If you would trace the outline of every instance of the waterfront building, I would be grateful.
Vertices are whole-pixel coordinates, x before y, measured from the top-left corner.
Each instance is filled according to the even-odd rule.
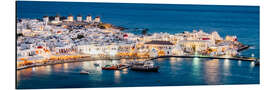
[[[179,40],[178,45],[182,47],[188,52],[199,52],[203,50],[205,50],[209,47],[215,45],[215,43],[208,40],[182,40],[184,41],[180,41]]]
[[[117,56],[120,57],[124,57],[122,58],[127,57],[136,56],[136,52],[135,48],[136,48],[134,44],[119,43],[118,46]]]
[[[183,56],[184,54],[184,52],[181,46],[177,45],[174,45],[172,51],[171,49],[172,55],[177,56]]]
[[[171,49],[172,50],[174,44],[169,41],[160,41],[155,40],[148,42],[144,43],[144,46],[152,51],[149,52],[151,53],[154,54],[152,53],[157,53],[158,56],[172,55]]]
[[[115,58],[117,54],[118,50],[118,46],[116,45],[95,45],[91,44],[93,45],[83,45],[77,46],[78,52],[82,54],[89,55],[94,58],[101,58],[99,57],[103,58],[101,57],[105,58],[103,57],[111,58]]]

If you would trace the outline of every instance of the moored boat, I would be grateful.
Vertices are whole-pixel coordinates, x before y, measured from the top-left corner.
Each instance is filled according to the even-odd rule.
[[[118,66],[115,66],[107,65],[103,67],[102,66],[102,70],[119,70]]]
[[[143,62],[143,64],[136,64],[132,65],[130,69],[136,71],[140,71],[153,72],[158,72],[159,66],[154,66],[154,63],[151,61],[147,61]]]
[[[158,72],[159,66],[147,66],[137,65],[133,65],[132,67],[131,65],[131,70],[137,71],[141,71],[152,72]]]

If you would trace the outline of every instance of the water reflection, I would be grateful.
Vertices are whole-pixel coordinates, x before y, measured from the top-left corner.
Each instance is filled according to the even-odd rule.
[[[63,64],[55,64],[57,65],[53,65],[53,70],[57,72],[61,72],[63,67]]]
[[[230,60],[228,59],[224,59],[224,63],[223,67],[224,65],[224,70],[225,72],[229,72],[230,66]]]
[[[64,72],[68,72],[68,63],[64,63],[63,66],[64,64]]]
[[[176,63],[176,59],[177,58],[173,57],[171,58],[170,59],[170,64],[172,65]]]
[[[250,64],[250,70],[248,71],[252,72],[252,71],[255,66],[255,62],[253,60]]]
[[[122,70],[123,75],[124,74],[127,74],[128,72],[128,68],[126,68]]]
[[[114,79],[115,83],[120,83],[120,71],[119,70],[115,70],[114,73]]]
[[[241,60],[238,60],[238,65],[240,68],[242,61]]]
[[[193,74],[196,76],[200,76],[200,59],[198,58],[193,58],[192,67]]]
[[[205,76],[204,74],[206,82],[208,84],[218,84],[220,78],[218,77],[219,73],[218,69],[219,71],[219,59],[214,59],[212,60],[207,60],[204,67],[205,71],[204,69],[205,73]]]
[[[255,66],[255,62],[253,60],[250,64],[250,68],[253,68]]]
[[[36,82],[44,80],[45,76],[49,80],[57,82],[58,81],[63,82],[67,82],[71,80],[69,84],[76,82],[80,80],[85,80],[85,85],[90,87],[97,84],[101,86],[105,84],[99,84],[100,82],[109,83],[113,82],[112,85],[118,84],[119,85],[123,83],[134,84],[131,80],[137,82],[138,78],[142,78],[147,81],[141,79],[140,81],[148,82],[150,80],[157,80],[157,78],[163,78],[169,82],[159,82],[165,84],[176,84],[171,82],[179,83],[178,85],[185,84],[180,82],[184,80],[191,81],[191,85],[200,83],[207,84],[228,84],[235,83],[235,81],[231,81],[231,79],[236,80],[240,83],[246,83],[250,77],[254,77],[250,72],[254,73],[255,69],[257,70],[254,62],[238,61],[218,59],[214,59],[210,60],[198,58],[166,58],[164,59],[159,59],[163,61],[154,62],[161,66],[160,72],[155,74],[147,72],[135,72],[131,70],[127,69],[111,71],[103,71],[100,67],[107,65],[124,63],[134,60],[134,59],[109,60],[101,60],[80,62],[51,65],[38,67],[25,69],[17,71],[17,75],[18,85],[24,85],[27,80],[29,85],[33,85],[29,82]],[[81,70],[86,70],[91,73],[88,75],[83,75],[79,74]],[[54,79],[60,77],[62,78],[64,74],[67,75],[66,77],[73,77],[68,80],[63,79]],[[239,67],[236,69],[230,69],[234,66],[239,66],[240,64],[248,67]],[[249,83],[257,82],[260,78],[255,77],[256,80],[250,80]],[[61,70],[67,73],[62,74],[57,73]],[[246,77],[239,78],[238,75],[245,75]],[[243,71],[248,71],[253,70],[249,72],[240,72]],[[46,84],[46,82],[41,82],[42,84]],[[35,77],[42,77],[40,79]],[[147,85],[149,83],[142,83]],[[98,63],[100,65],[94,65]],[[228,75],[232,75],[229,78]],[[96,81],[98,83],[92,83]]]

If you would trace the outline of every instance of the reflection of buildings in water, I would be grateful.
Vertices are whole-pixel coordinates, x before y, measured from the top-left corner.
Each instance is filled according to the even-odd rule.
[[[67,72],[68,70],[68,65],[69,67],[68,63],[64,63],[63,66],[64,66],[63,69],[64,67],[64,72]]]
[[[17,77],[19,77],[18,79],[22,79],[20,77],[23,77],[24,79],[28,78],[32,78],[31,77],[33,73],[33,72],[32,68],[25,68],[27,69],[19,70],[17,73]]]
[[[224,59],[224,61],[223,65],[224,63],[223,68],[225,73],[230,73],[230,69],[229,71],[230,67],[230,60],[228,59]]]
[[[17,78],[16,82],[19,83],[21,79],[20,76],[21,78],[21,71],[18,71],[17,69],[16,74],[17,72],[16,78],[17,76],[16,80]]]
[[[176,61],[178,62],[180,62],[184,59],[182,58],[177,58]]]
[[[172,65],[176,63],[176,59],[174,58],[170,58],[170,64]]]
[[[255,61],[251,61],[250,63],[250,67],[249,71],[252,72],[255,65]]]
[[[52,69],[51,66],[52,65],[49,65],[44,68],[46,68],[44,73],[49,74],[51,74]]]
[[[204,77],[205,76],[206,83],[209,84],[218,84],[220,78],[218,77],[219,71],[219,59],[215,59],[211,60],[207,60],[204,67],[205,71],[204,69],[205,73]]]
[[[173,64],[181,62],[183,59],[182,58],[178,58],[173,57],[169,58],[170,60],[170,64]]]
[[[114,79],[115,83],[120,83],[120,78],[121,74],[119,70],[115,70],[114,73]]]
[[[200,59],[198,58],[193,58],[192,67],[193,75],[198,76],[200,76]]]
[[[176,63],[176,59],[177,58],[173,57],[172,58],[171,57],[169,61],[170,63],[172,65]]]
[[[52,67],[51,69],[52,66],[50,65],[46,65],[48,66],[44,66],[34,67],[35,70],[32,69],[33,72],[37,72],[37,74],[50,74],[51,72]]]
[[[63,64],[57,64],[53,65],[53,71],[59,72],[57,71],[63,71],[61,69],[63,68]]]
[[[32,67],[32,71],[36,72],[34,71],[36,71],[36,67]]]
[[[165,59],[161,58],[158,58],[157,61],[163,61]]]
[[[128,72],[128,68],[126,68],[122,70],[123,75],[124,74],[127,74]]]

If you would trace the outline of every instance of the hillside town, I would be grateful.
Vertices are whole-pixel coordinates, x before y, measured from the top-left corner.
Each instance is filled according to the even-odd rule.
[[[184,32],[172,34],[162,32],[142,35],[138,35],[128,32],[124,32],[120,29],[110,24],[102,22],[100,17],[98,16],[92,19],[92,16],[88,15],[84,18],[80,15],[76,16],[76,19],[71,15],[64,17],[58,15],[54,16],[44,16],[42,20],[34,19],[21,19],[17,20],[17,33],[16,37],[17,41],[17,67],[20,68],[33,65],[40,65],[54,63],[59,63],[80,60],[83,58],[88,58],[84,60],[104,59],[143,58],[147,59],[162,56],[212,56],[233,57],[238,55],[239,51],[248,47],[244,45],[237,41],[237,36],[230,36],[222,37],[216,32],[207,33],[200,30],[194,30],[191,32],[186,31]]]

